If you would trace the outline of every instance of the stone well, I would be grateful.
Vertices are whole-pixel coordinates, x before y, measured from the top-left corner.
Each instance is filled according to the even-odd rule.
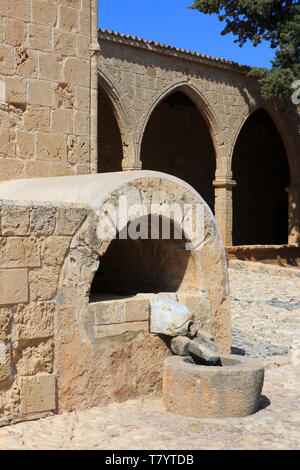
[[[163,361],[171,354],[164,337],[149,334],[149,293],[171,292],[194,313],[197,324],[213,334],[220,351],[225,354],[230,352],[231,338],[228,279],[225,251],[214,217],[201,196],[188,184],[170,175],[151,171],[126,172],[63,177],[17,180],[1,183],[0,188],[1,208],[0,269],[0,425],[45,416],[57,412],[62,412],[135,397],[161,390]],[[170,226],[182,233],[182,239],[173,234],[168,240],[158,234],[156,239],[117,239],[103,222],[114,208],[118,208],[121,200],[129,201],[131,210],[119,226],[120,236],[128,226],[136,233],[145,217],[149,223],[149,215],[159,222],[170,220]],[[196,223],[194,234],[186,228],[185,221],[202,216],[204,223],[201,230]],[[169,207],[176,203],[182,210],[182,220]]]

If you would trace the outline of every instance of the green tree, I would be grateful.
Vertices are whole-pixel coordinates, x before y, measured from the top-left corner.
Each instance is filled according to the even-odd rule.
[[[290,0],[284,1],[276,0],[194,0],[194,4],[188,7],[207,14],[218,14],[219,20],[227,23],[221,35],[232,33],[238,38],[234,41],[242,47],[249,39],[255,47],[264,40],[270,41],[270,47],[276,49],[275,58],[271,63],[270,70],[252,67],[249,74],[257,78],[261,86],[263,96],[267,100],[278,98],[283,102],[289,100],[293,92],[292,83],[300,78],[300,0]]]

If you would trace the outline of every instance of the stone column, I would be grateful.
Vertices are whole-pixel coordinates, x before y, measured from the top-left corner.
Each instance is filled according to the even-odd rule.
[[[213,184],[215,188],[215,217],[222,235],[223,241],[225,246],[232,246],[232,221],[233,213],[232,194],[232,190],[235,185],[236,187],[236,182],[232,180],[231,176],[226,177],[217,177]]]
[[[300,246],[300,185],[296,186],[297,185],[291,185],[287,190],[289,197],[289,234],[288,241],[289,245]]]
[[[98,55],[100,52],[100,48],[98,40],[98,2],[95,0],[91,0],[90,13],[91,34],[90,53],[90,173],[97,173],[98,169]]]
[[[142,169],[142,163],[139,157],[139,147],[136,142],[136,138],[134,133],[129,132],[121,136],[122,140],[123,152],[122,169],[123,171],[140,170]]]

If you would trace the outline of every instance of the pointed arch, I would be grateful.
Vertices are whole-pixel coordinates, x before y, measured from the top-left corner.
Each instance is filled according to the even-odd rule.
[[[214,188],[213,184],[216,170],[216,146],[212,136],[212,129],[216,127],[216,121],[207,104],[206,108],[206,118],[199,109],[203,110],[203,101],[201,104],[198,94],[186,85],[177,83],[176,86],[169,87],[159,98],[153,99],[148,114],[148,121],[144,122],[145,128],[142,134],[142,140],[140,148],[140,156],[144,170],[156,170],[169,173],[182,179],[187,182],[199,192],[214,212]]]
[[[261,109],[265,110],[274,124],[280,136],[285,149],[288,161],[290,173],[291,181],[291,185],[296,184],[297,172],[297,153],[295,145],[289,131],[289,129],[281,113],[272,103],[268,102],[263,102],[252,107],[247,114],[245,114],[235,134],[232,144],[230,167],[232,168],[232,163],[233,155],[236,145],[239,136],[245,124],[252,115],[257,111]]]
[[[147,109],[141,118],[137,133],[138,141],[139,155],[141,150],[141,145],[147,125],[154,111],[160,103],[170,95],[176,92],[181,92],[187,96],[194,104],[204,119],[208,127],[212,139],[216,154],[218,158],[218,152],[217,137],[220,132],[221,126],[220,126],[216,115],[207,99],[200,90],[191,83],[188,79],[184,80],[180,79],[170,84],[153,95],[148,104]]]
[[[233,189],[233,245],[280,245],[288,243],[288,196],[286,190],[290,184],[291,176],[291,162],[288,157],[288,142],[284,133],[282,120],[278,114],[268,112],[273,109],[264,103],[264,106],[255,106],[244,120],[234,141],[231,159],[231,167],[233,174],[233,179],[237,182],[237,186]]]

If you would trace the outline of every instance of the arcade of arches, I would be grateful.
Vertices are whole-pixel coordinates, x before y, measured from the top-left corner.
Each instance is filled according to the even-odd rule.
[[[280,135],[269,114],[262,107],[247,119],[240,132],[233,151],[232,166],[233,179],[236,185],[232,184],[232,245],[288,245],[288,196],[287,189],[290,184],[289,166],[285,149]],[[181,91],[177,90],[159,102],[149,118],[142,140],[140,156],[143,169],[161,171],[179,177],[195,188],[208,204],[213,212],[215,211],[215,194],[214,181],[216,169],[216,155],[209,127],[201,113],[192,100]],[[98,172],[121,171],[123,154],[120,130],[113,105],[105,91],[100,88],[99,93],[98,165]]]

